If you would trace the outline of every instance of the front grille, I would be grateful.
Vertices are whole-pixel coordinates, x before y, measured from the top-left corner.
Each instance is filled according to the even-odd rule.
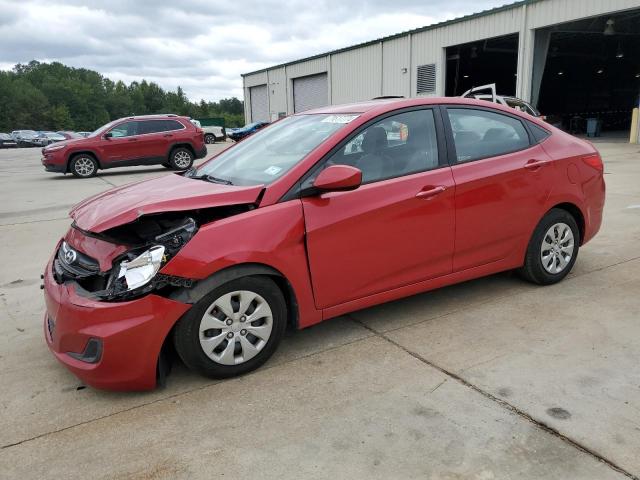
[[[54,271],[56,280],[60,283],[67,279],[75,279],[73,280],[83,279],[94,276],[100,272],[99,263],[94,259],[72,248],[65,242],[63,242],[58,252],[54,261]]]

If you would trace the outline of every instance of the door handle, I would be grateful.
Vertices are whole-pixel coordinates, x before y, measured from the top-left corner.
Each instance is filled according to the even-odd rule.
[[[424,190],[422,190],[415,195],[416,198],[429,199],[445,191],[446,190],[446,186],[436,186],[438,187],[434,187]]]
[[[128,141],[130,142],[137,141],[137,138],[129,138]]]
[[[173,137],[173,135],[171,134],[164,134],[163,137]]]
[[[549,161],[532,159],[527,162],[524,166],[525,169],[532,170],[536,170],[541,167],[549,163]]]

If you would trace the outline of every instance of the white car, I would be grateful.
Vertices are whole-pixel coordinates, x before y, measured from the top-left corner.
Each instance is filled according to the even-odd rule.
[[[197,127],[202,129],[204,133],[204,139],[206,144],[212,144],[218,141],[225,141],[227,137],[226,131],[224,127],[216,126],[205,126],[203,127],[199,121],[195,119],[191,119],[191,122]]]

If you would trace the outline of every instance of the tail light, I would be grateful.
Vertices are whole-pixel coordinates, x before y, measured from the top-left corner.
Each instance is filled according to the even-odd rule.
[[[599,154],[595,153],[587,156],[582,157],[583,162],[596,170],[601,173],[604,171],[604,166],[601,158]]]

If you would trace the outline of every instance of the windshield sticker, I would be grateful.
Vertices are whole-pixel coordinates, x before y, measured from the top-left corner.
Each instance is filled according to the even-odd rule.
[[[322,122],[329,123],[333,123],[346,124],[350,122],[359,116],[360,115],[329,115],[329,116],[322,120]]]
[[[264,174],[265,173],[272,176],[276,175],[282,171],[282,168],[277,166],[271,166],[264,170]]]

